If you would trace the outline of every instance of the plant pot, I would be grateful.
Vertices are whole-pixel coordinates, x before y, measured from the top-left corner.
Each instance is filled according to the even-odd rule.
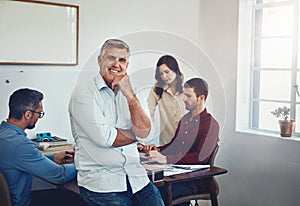
[[[293,132],[294,132],[295,126],[295,121],[291,120],[292,121],[284,120],[279,120],[278,123],[279,121],[280,131],[280,135],[283,137],[291,137]]]

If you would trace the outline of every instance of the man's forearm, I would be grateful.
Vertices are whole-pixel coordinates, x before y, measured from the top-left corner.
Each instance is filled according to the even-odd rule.
[[[137,137],[143,138],[147,137],[150,131],[151,127],[151,122],[150,120],[142,108],[138,100],[135,95],[130,82],[129,77],[126,73],[125,75],[123,75],[121,79],[117,78],[115,78],[114,83],[118,85],[122,93],[126,98],[128,103],[131,117],[132,125],[132,130]]]
[[[141,138],[143,138],[147,137],[150,131],[151,127],[151,122],[149,118],[144,111],[141,106],[138,100],[135,95],[129,100],[129,108],[131,116],[132,125],[133,125],[132,129],[135,135]]]
[[[131,130],[123,130],[117,129],[117,136],[112,146],[115,147],[117,147],[127,145],[137,141],[135,138],[135,136]]]

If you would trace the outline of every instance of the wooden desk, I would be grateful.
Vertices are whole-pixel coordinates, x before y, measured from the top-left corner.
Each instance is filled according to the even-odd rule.
[[[68,141],[58,137],[54,136],[53,138],[59,139],[57,140],[59,141],[47,142],[37,142],[37,140],[36,139],[32,139],[32,140],[40,151],[41,151],[41,153],[45,155],[49,155],[57,153],[63,151],[69,150],[73,150],[74,148],[73,144],[69,143],[68,142]],[[49,189],[53,189],[57,188],[57,185],[50,183],[42,179],[35,176],[33,176],[32,185],[31,191],[45,190]],[[45,143],[49,144],[49,146],[45,151],[41,145],[40,147],[40,143]],[[75,181],[74,184],[76,183]]]
[[[227,173],[228,171],[225,169],[213,166],[209,167],[211,168],[196,171],[187,173],[179,174],[171,176],[165,177],[164,178],[163,182],[167,189],[167,193],[168,199],[164,201],[166,201],[166,206],[172,206],[172,184],[181,182],[197,180],[202,179],[210,179],[212,182],[212,178],[215,176]],[[214,190],[212,190],[211,192],[210,190],[212,205],[216,205],[217,203],[217,195],[216,195]],[[160,185],[156,185],[158,186],[162,185],[161,184],[161,182]]]
[[[172,206],[172,184],[177,183],[191,181],[196,181],[202,179],[206,179],[210,181],[210,184],[212,184],[213,177],[219,175],[229,172],[225,169],[213,166],[210,166],[210,168],[195,171],[186,173],[178,174],[170,176],[163,177],[163,181],[155,182],[154,183],[157,187],[161,187],[162,186],[166,187],[167,191],[167,199],[163,201],[165,201],[166,206]],[[69,190],[78,194],[80,194],[78,184],[77,186],[77,182],[75,179],[68,182],[58,186]],[[211,201],[213,206],[217,205],[217,195],[215,190],[211,190],[210,193]],[[212,189],[211,185],[209,188]]]
[[[215,176],[227,173],[227,170],[219,167],[211,166],[211,167],[207,169],[199,170],[187,173],[179,174],[166,177],[164,177],[163,181],[154,183],[157,187],[159,187],[165,185],[167,188],[167,194],[168,198],[166,201],[166,206],[172,206],[172,184],[181,182],[197,180],[207,178],[211,180]],[[76,180],[71,181],[61,185],[59,185],[59,187],[63,187],[72,191],[79,194],[79,188],[78,188]],[[217,201],[217,196],[214,191],[215,190],[211,191],[210,190],[211,194],[212,205],[215,205]]]

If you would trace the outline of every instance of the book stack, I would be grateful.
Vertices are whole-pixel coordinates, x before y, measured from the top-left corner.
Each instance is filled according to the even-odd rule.
[[[52,154],[63,151],[69,150],[73,150],[74,148],[74,146],[70,143],[67,142],[67,139],[62,138],[55,136],[54,135],[52,141],[46,142],[38,142],[37,139],[32,139],[32,140],[36,145],[39,150],[44,154]]]

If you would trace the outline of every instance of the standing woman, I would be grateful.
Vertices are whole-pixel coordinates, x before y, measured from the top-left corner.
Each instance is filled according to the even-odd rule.
[[[169,55],[165,55],[160,58],[157,63],[156,68],[155,76],[156,82],[154,86],[151,90],[148,97],[148,107],[153,120],[156,108],[158,106],[160,117],[160,135],[159,144],[162,145],[169,143],[174,135],[178,123],[182,116],[186,113],[184,104],[183,99],[183,75],[180,70],[178,63],[175,58]]]

